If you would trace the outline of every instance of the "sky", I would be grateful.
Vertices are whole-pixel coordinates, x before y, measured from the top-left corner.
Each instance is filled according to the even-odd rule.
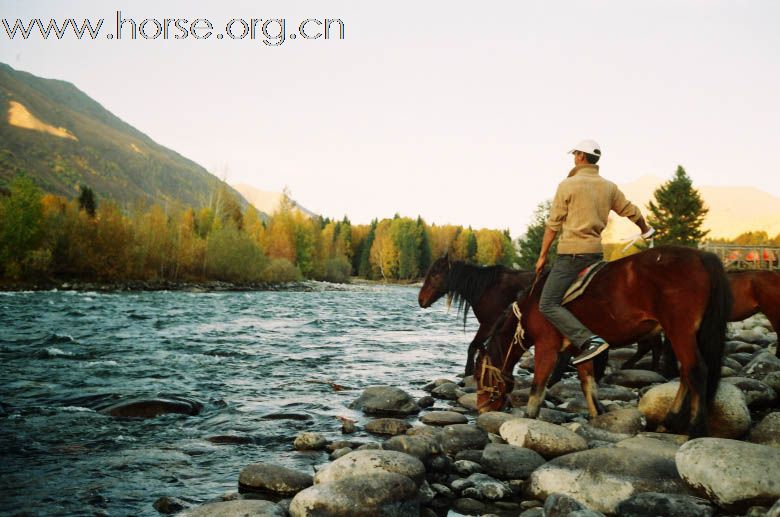
[[[429,223],[508,229],[518,237],[538,204],[551,197],[572,166],[571,148],[581,139],[594,139],[602,145],[601,175],[622,184],[646,175],[669,178],[681,163],[697,185],[753,186],[780,197],[780,176],[771,164],[778,147],[780,104],[780,2],[757,0],[606,1],[440,1],[346,2],[326,1],[116,2],[108,1],[36,2],[0,0],[0,22],[33,19],[106,19],[97,40],[32,36],[11,40],[0,26],[0,61],[37,75],[69,81],[131,125],[229,181],[278,192],[287,186],[298,203],[318,213],[366,224],[373,218],[420,215]],[[288,36],[306,19],[341,19],[345,38],[291,39],[275,46],[265,45],[259,21],[255,39],[215,39],[231,19],[284,19]],[[210,39],[174,39],[175,30],[154,39],[114,39],[116,12],[133,21],[208,18],[215,30]],[[308,22],[306,35],[317,35],[317,22]],[[270,21],[266,32],[276,37],[279,25]],[[155,36],[154,21],[146,24],[146,35]],[[233,34],[240,37],[243,25],[234,21]]]

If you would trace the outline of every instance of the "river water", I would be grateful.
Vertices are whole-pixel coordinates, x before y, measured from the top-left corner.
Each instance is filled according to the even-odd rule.
[[[453,377],[462,370],[466,347],[476,328],[471,318],[466,333],[454,310],[447,314],[442,303],[424,311],[417,306],[417,287],[359,285],[343,286],[317,283],[311,292],[243,292],[221,293],[159,292],[117,293],[73,292],[0,293],[0,514],[27,512],[31,515],[157,515],[152,503],[161,496],[174,496],[196,504],[237,489],[239,471],[251,462],[266,461],[313,473],[313,467],[327,461],[326,453],[303,453],[292,450],[293,438],[302,430],[318,431],[330,439],[342,439],[340,415],[365,423],[365,416],[347,408],[364,387],[377,384],[398,386],[420,397],[423,384],[438,377]],[[198,416],[172,414],[150,419],[121,419],[102,414],[99,410],[126,399],[172,395],[200,401],[205,407]],[[219,446],[206,439],[218,435],[240,436],[252,443]],[[359,433],[348,438],[371,440],[370,436]],[[335,391],[331,382],[348,388]]]

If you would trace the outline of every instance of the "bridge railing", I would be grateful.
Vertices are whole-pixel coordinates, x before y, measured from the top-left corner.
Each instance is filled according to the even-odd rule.
[[[700,249],[714,253],[720,258],[726,268],[736,270],[750,269],[773,270],[780,270],[780,247],[762,246],[751,246],[716,244],[705,244],[700,246]]]

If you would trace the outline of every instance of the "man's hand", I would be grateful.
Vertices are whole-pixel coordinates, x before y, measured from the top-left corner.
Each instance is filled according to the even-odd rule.
[[[535,271],[538,275],[539,274],[541,273],[547,260],[546,256],[539,256],[535,266]]]

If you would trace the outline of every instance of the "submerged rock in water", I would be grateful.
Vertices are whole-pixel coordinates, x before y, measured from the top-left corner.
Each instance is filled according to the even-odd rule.
[[[266,517],[286,517],[286,512],[281,507],[269,501],[248,499],[209,503],[186,511],[177,515],[184,517],[243,517],[247,516]]]
[[[174,514],[182,511],[190,506],[189,504],[182,500],[174,497],[163,496],[159,498],[154,502],[153,506],[159,513],[166,514]]]
[[[425,478],[425,467],[420,460],[408,454],[387,450],[364,450],[352,452],[338,459],[319,470],[314,477],[315,484],[328,483],[350,477],[361,477],[368,476],[378,473],[393,473],[406,476],[419,486]]]
[[[535,451],[547,459],[587,449],[587,443],[584,438],[561,426],[533,419],[517,418],[505,422],[500,428],[500,434],[509,444],[521,447],[525,447]]]
[[[246,466],[239,474],[239,492],[269,492],[281,495],[293,495],[313,484],[313,476],[284,467],[267,463],[257,463]]]
[[[153,399],[141,399],[123,402],[106,408],[102,412],[115,417],[142,418],[153,418],[161,415],[173,413],[192,415],[198,415],[202,409],[202,404],[194,401],[177,400],[161,398]]]
[[[709,414],[709,429],[712,436],[726,438],[738,438],[747,432],[751,423],[750,414],[743,393],[735,386],[722,381],[719,386]],[[647,419],[648,424],[655,425],[660,424],[666,416],[679,388],[679,381],[674,381],[653,387],[644,394],[639,403],[638,408]]]
[[[297,494],[290,505],[289,512],[292,517],[318,517],[322,516],[361,517],[368,515],[376,515],[406,517],[415,517],[419,516],[418,485],[408,477],[400,474],[387,472],[375,472],[370,474],[359,476],[352,476],[330,482],[317,484]]]
[[[404,391],[398,388],[389,386],[370,386],[364,390],[360,397],[350,404],[350,408],[362,410],[365,414],[383,416],[403,416],[420,413],[420,408],[413,397]]]
[[[715,507],[707,500],[689,495],[671,494],[666,494],[654,492],[645,492],[633,496],[617,505],[617,513],[622,517],[655,517],[659,516],[670,517],[688,517],[692,516],[703,517],[712,517],[715,513]]]
[[[294,448],[297,450],[321,450],[325,448],[328,442],[321,434],[314,432],[301,432],[296,437],[294,441]]]
[[[780,496],[780,450],[762,445],[733,440],[713,438],[701,438],[692,440],[681,446],[676,455],[676,465],[683,480],[693,489],[707,495],[708,498],[729,511],[743,511],[751,506],[773,504]]]

